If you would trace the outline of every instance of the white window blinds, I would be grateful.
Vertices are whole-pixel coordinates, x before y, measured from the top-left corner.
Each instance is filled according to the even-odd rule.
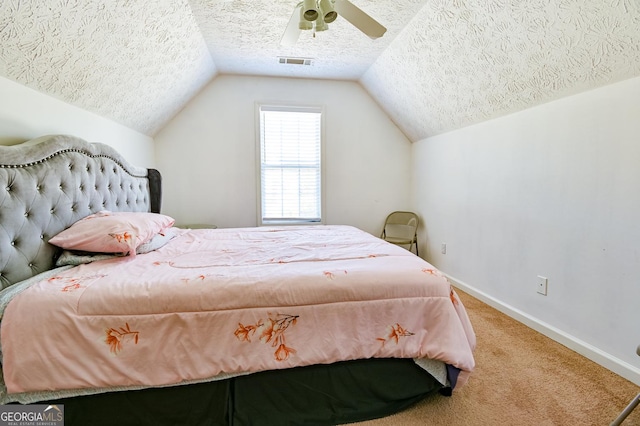
[[[262,223],[305,222],[321,222],[321,110],[317,108],[288,108],[260,106],[261,204]]]

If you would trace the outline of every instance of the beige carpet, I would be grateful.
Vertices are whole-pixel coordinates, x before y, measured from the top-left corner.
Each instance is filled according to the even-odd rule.
[[[531,426],[560,425],[564,426],[583,425],[605,426],[610,424],[627,405],[640,391],[639,387],[468,295],[460,291],[460,296],[467,309],[477,335],[476,368],[467,385],[456,391],[451,398],[434,395],[405,411],[389,417],[356,424],[363,426],[395,426],[418,425],[440,426],[463,425]],[[624,421],[623,426],[640,425],[640,406]]]

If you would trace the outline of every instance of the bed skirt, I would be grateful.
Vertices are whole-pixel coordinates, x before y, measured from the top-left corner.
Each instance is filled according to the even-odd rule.
[[[65,426],[146,426],[224,426],[237,426],[336,425],[368,420],[387,416],[407,408],[443,386],[427,372],[409,359],[370,359],[340,362],[330,365],[316,365],[276,371],[269,371],[212,382],[164,388],[156,388],[82,396],[40,403],[45,404],[64,404]]]

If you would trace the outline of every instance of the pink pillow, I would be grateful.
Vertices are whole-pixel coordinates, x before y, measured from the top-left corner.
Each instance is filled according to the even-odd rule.
[[[49,240],[51,244],[70,250],[80,250],[101,253],[128,253],[135,257],[137,247],[149,241],[157,234],[169,228],[174,224],[175,220],[168,216],[154,213],[136,212],[117,212],[101,211],[78,221]]]

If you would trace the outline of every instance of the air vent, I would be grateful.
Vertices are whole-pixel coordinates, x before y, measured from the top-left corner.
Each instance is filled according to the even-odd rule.
[[[279,57],[278,59],[280,64],[304,65],[312,65],[312,59],[310,58],[304,58],[284,57]]]

